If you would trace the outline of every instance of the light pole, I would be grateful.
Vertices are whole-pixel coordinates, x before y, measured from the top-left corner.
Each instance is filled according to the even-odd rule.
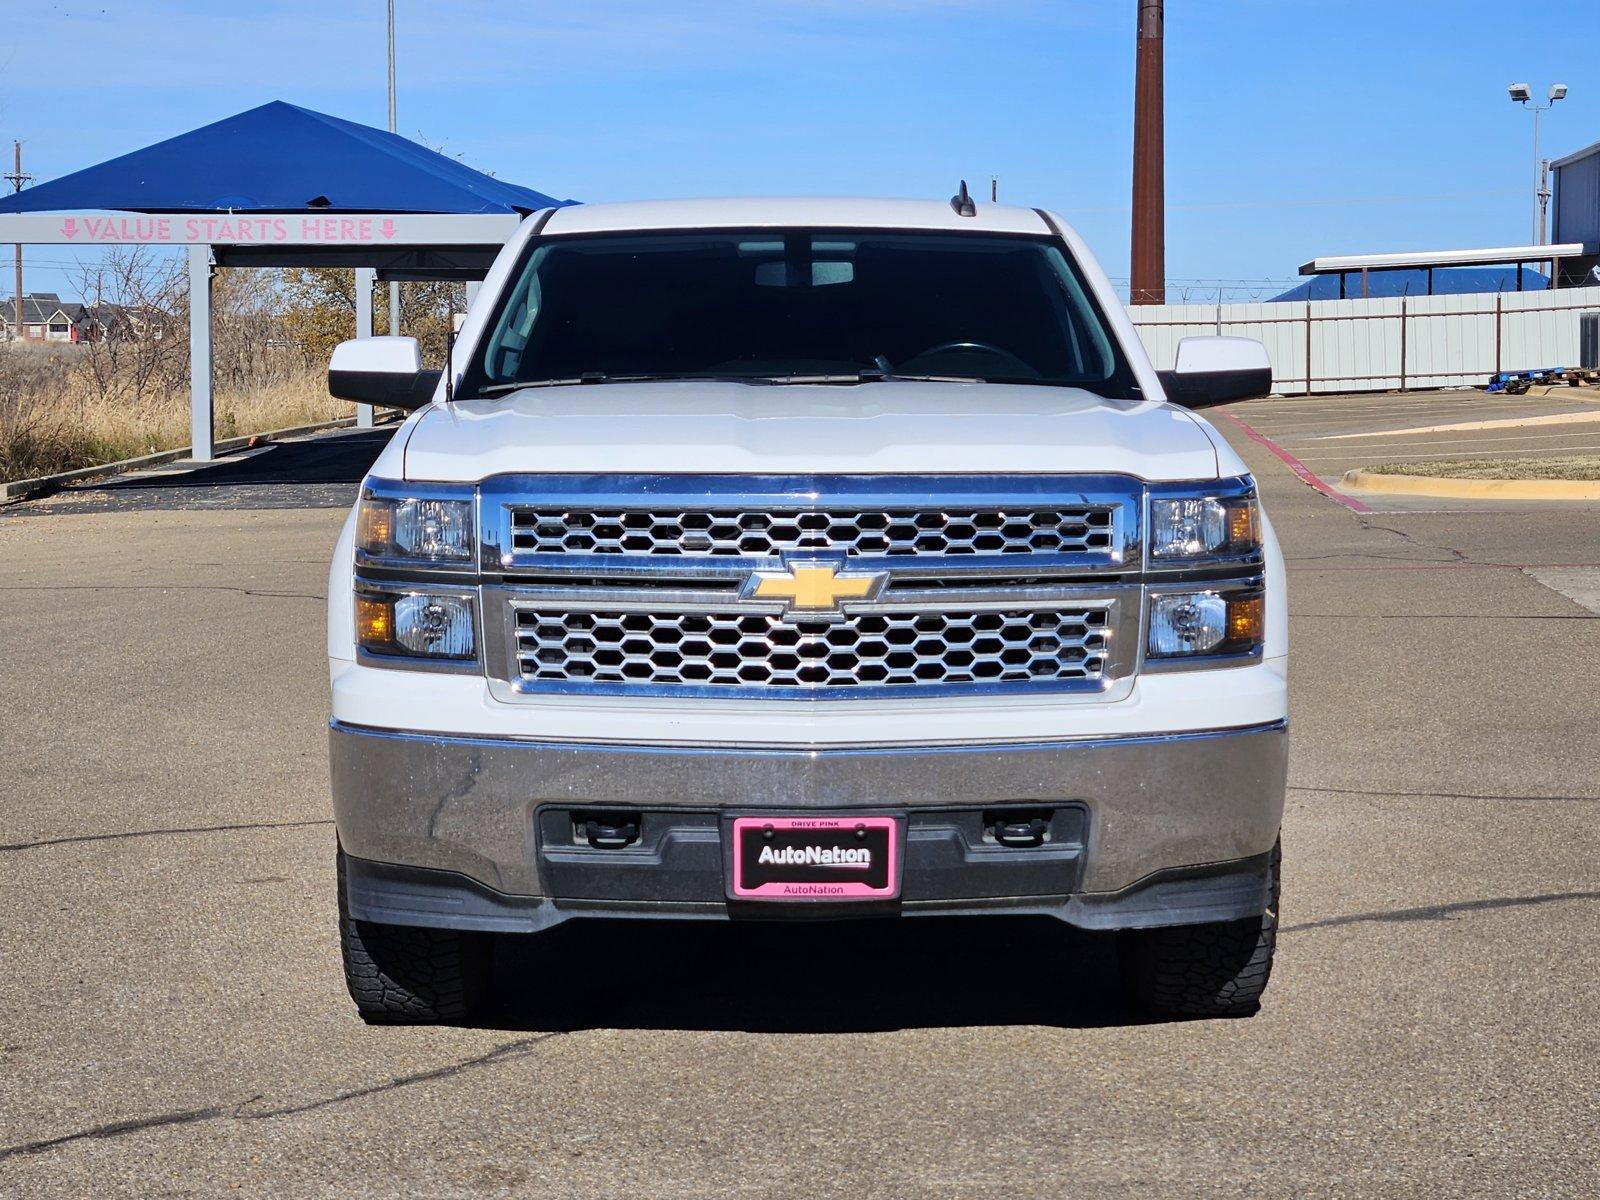
[[[395,36],[395,21],[394,0],[387,0],[388,33],[387,44],[388,66],[388,128],[391,133],[397,133],[396,80]],[[400,308],[400,287],[398,281],[389,281],[389,304],[388,331],[391,336],[399,334]]]
[[[1562,83],[1550,85],[1545,105],[1535,104],[1528,83],[1516,83],[1509,86],[1508,93],[1511,100],[1522,105],[1534,113],[1534,148],[1533,155],[1534,177],[1534,232],[1535,244],[1542,245],[1546,243],[1546,217],[1550,194],[1545,167],[1540,156],[1541,115],[1567,96],[1568,86]]]

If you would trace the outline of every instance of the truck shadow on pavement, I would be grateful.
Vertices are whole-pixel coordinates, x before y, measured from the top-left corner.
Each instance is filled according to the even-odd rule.
[[[1112,936],[1085,934],[1046,917],[986,917],[812,923],[574,921],[536,937],[498,939],[493,992],[498,1000],[472,1024],[518,1031],[568,1031],[603,1028],[800,1033],[874,1032],[923,1027],[1038,1025],[1080,1028],[1144,1023],[1146,1018],[1123,1004]]]

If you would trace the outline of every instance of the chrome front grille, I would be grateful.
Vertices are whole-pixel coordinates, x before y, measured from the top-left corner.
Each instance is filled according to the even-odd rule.
[[[849,557],[872,556],[899,557],[1110,553],[1115,535],[1111,505],[1019,506],[1007,507],[818,508],[807,510],[788,508],[717,509],[695,508],[572,509],[552,506],[514,507],[510,510],[510,545],[514,554],[632,556],[674,558],[697,556],[771,558],[790,552],[834,552]]]
[[[1142,484],[1119,476],[825,476],[528,475],[496,477],[480,485],[484,635],[491,686],[507,701],[545,693],[812,699],[1052,691],[1109,692],[1132,676],[1139,655]]]
[[[538,607],[518,609],[514,622],[518,679],[529,685],[615,684],[655,688],[890,689],[979,684],[1093,683],[1104,677],[1112,630],[1106,607],[1076,607],[1039,611],[1019,610],[858,612],[833,620],[771,614],[573,611]]]

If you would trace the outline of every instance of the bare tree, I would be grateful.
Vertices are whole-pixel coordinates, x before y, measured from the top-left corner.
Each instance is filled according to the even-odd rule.
[[[145,246],[111,247],[98,263],[79,266],[72,280],[88,312],[89,334],[74,362],[77,382],[98,400],[122,400],[137,406],[182,387],[187,379],[186,342],[177,334],[187,318],[187,294],[180,262],[175,257],[160,255]]]

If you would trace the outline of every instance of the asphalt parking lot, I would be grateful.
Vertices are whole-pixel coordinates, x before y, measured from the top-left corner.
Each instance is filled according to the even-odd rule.
[[[1032,921],[801,926],[562,926],[541,946],[502,946],[501,1003],[478,1028],[365,1028],[339,977],[326,775],[323,613],[327,555],[373,437],[273,450],[213,474],[89,489],[1,514],[0,872],[0,1196],[63,1196],[1012,1197],[1107,1196],[1592,1196],[1600,1192],[1593,1136],[1600,1123],[1600,879],[1593,830],[1600,813],[1600,757],[1594,753],[1600,623],[1582,601],[1600,578],[1600,513],[1586,505],[1361,513],[1328,499],[1224,415],[1217,420],[1255,469],[1289,560],[1294,651],[1292,784],[1285,824],[1284,933],[1265,1008],[1250,1020],[1143,1024],[1121,1007],[1107,944]],[[1307,462],[1310,429],[1360,426],[1336,405],[1254,402],[1230,410]],[[284,484],[278,467],[318,458],[320,478]]]
[[[1600,453],[1600,389],[1556,387],[1520,396],[1494,395],[1469,389],[1393,394],[1303,397],[1273,397],[1226,406],[1220,423],[1231,433],[1241,432],[1238,421],[1336,491],[1346,470],[1388,463],[1469,459],[1534,458]],[[1370,507],[1400,509],[1474,507],[1481,505],[1421,498],[1375,497],[1361,492],[1359,501]]]

